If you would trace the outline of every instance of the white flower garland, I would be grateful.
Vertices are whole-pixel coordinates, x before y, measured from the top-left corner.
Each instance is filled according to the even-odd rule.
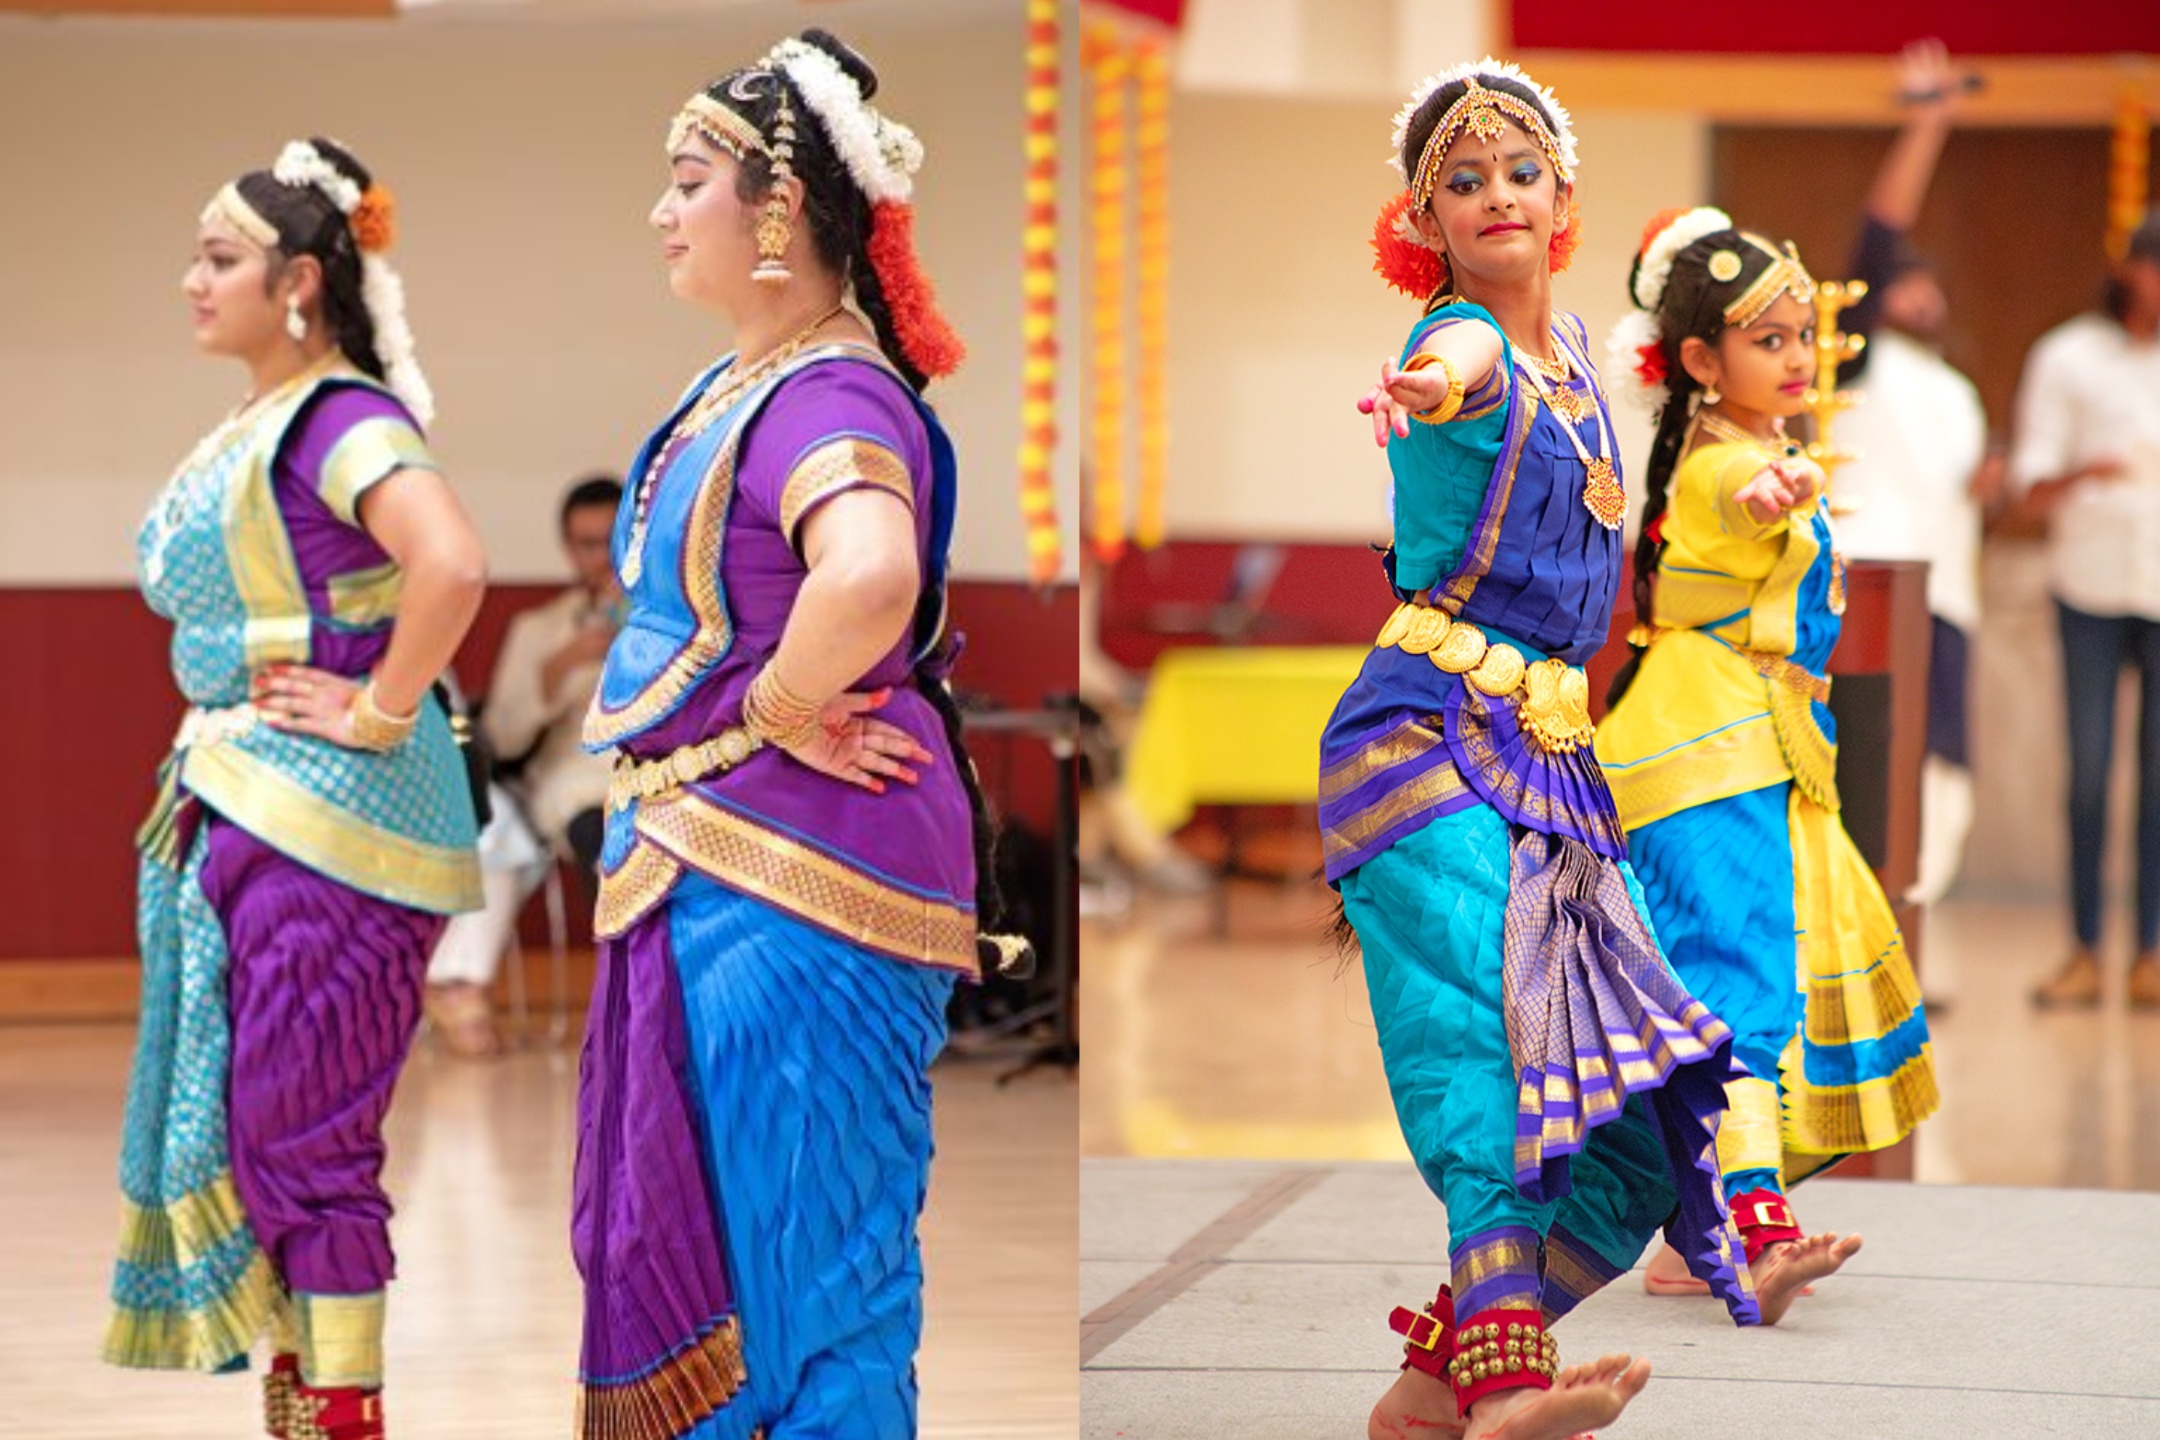
[[[1517,65],[1488,56],[1476,62],[1461,64],[1427,77],[1413,91],[1393,120],[1392,149],[1387,162],[1407,183],[1409,177],[1404,168],[1401,152],[1411,120],[1432,94],[1445,85],[1475,76],[1482,78],[1503,78],[1518,82],[1533,92],[1552,121],[1554,138],[1564,168],[1571,177],[1579,167],[1570,116],[1550,90],[1538,84]]]
[[[865,101],[859,85],[827,51],[793,38],[776,46],[767,59],[785,72],[812,111],[855,182],[872,204],[907,202],[912,195],[912,178],[922,165],[925,150],[911,129],[887,118]]]
[[[361,299],[373,326],[376,352],[385,367],[385,383],[424,428],[435,415],[434,395],[416,359],[413,337],[407,320],[404,289],[400,277],[381,254],[361,253]],[[363,201],[363,188],[326,158],[311,142],[296,139],[285,146],[272,167],[272,176],[285,186],[315,188],[343,215],[351,218]]]
[[[1704,206],[1685,211],[1657,233],[1643,251],[1633,282],[1633,299],[1641,309],[1654,314],[1661,302],[1674,263],[1679,253],[1697,240],[1721,230],[1733,228],[1730,217],[1719,208]]]
[[[361,203],[362,189],[320,153],[311,142],[296,139],[286,145],[272,167],[272,177],[288,187],[315,187],[344,215],[351,216]]]

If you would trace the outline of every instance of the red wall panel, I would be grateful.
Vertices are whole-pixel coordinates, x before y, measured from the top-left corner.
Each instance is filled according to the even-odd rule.
[[[2075,5],[1954,4],[1941,0],[1818,0],[1805,7],[1733,5],[1727,0],[1664,0],[1657,4],[1617,4],[1610,0],[1510,0],[1512,42],[1518,48],[1640,52],[1893,54],[1911,40],[1940,37],[1954,55],[2099,54],[2160,51],[2160,7],[2151,0],[2082,0]]]
[[[166,666],[167,626],[146,610],[132,589],[0,589],[0,650],[8,682],[0,693],[0,928],[0,959],[108,958],[133,954],[134,830],[153,799],[154,772],[182,712]],[[1077,596],[1070,585],[1039,596],[1017,583],[958,581],[952,586],[955,623],[971,641],[955,678],[962,688],[988,693],[1007,705],[1034,706],[1045,693],[1072,690],[1077,666]],[[1052,765],[1037,742],[989,740],[978,758],[993,801],[1045,828],[1053,806]],[[458,672],[475,690],[483,684],[511,615],[553,593],[546,586],[496,587],[457,661]]]

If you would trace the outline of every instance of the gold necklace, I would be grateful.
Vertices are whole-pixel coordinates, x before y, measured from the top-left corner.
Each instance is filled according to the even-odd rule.
[[[1586,509],[1599,524],[1609,530],[1619,530],[1625,519],[1626,494],[1611,460],[1611,441],[1602,410],[1592,400],[1586,408],[1583,398],[1563,386],[1557,391],[1547,382],[1548,364],[1526,354],[1518,345],[1509,347],[1540,399],[1551,409],[1585,469],[1587,481],[1580,497]],[[1596,415],[1600,451],[1593,457],[1577,429],[1587,414]],[[1555,344],[1564,358],[1569,353],[1555,335]]]
[[[627,537],[622,579],[626,587],[636,584],[642,573],[642,561],[652,505],[665,458],[699,434],[744,395],[808,345],[818,330],[844,311],[844,306],[836,304],[749,365],[732,364],[682,415],[639,478],[630,533]]]
[[[1769,440],[1763,439],[1722,414],[1705,409],[1698,412],[1695,422],[1707,433],[1726,442],[1749,445],[1785,458],[1797,458],[1802,452],[1801,447],[1781,435]]]

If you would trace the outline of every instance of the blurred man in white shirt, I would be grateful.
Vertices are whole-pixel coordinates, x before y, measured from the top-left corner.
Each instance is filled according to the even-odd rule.
[[[487,995],[525,899],[544,876],[552,854],[573,858],[590,873],[597,865],[610,767],[606,760],[580,748],[580,725],[623,610],[610,555],[610,538],[623,487],[611,476],[594,476],[571,487],[560,508],[561,539],[576,581],[555,598],[513,618],[480,713],[480,732],[498,761],[523,764],[514,794],[496,786],[493,818],[480,839],[485,908],[452,919],[430,960],[425,1011],[447,1048],[466,1056],[493,1055],[500,1047]]]
[[[2048,520],[2050,586],[2059,607],[2071,758],[2070,815],[2075,950],[2062,971],[2035,995],[2041,1004],[2092,1004],[2098,999],[2102,858],[2118,679],[2124,665],[2136,669],[2140,688],[2136,959],[2129,980],[2132,1003],[2160,1007],[2160,212],[2137,229],[2110,282],[2106,314],[2080,315],[2042,336],[2028,357],[2019,392],[2010,479],[2027,508]]]

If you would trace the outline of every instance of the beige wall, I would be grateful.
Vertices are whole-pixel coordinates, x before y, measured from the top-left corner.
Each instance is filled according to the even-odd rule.
[[[1173,110],[1172,487],[1168,510],[1172,534],[1374,540],[1386,538],[1387,468],[1353,402],[1399,345],[1418,310],[1371,274],[1368,237],[1377,208],[1400,182],[1384,163],[1393,100],[1348,102],[1179,93]],[[1583,315],[1601,364],[1605,334],[1623,311],[1625,274],[1642,224],[1661,207],[1700,201],[1708,191],[1706,129],[1691,117],[1617,113],[1577,116],[1585,238],[1570,270],[1556,282],[1557,305]],[[1624,471],[1638,469],[1651,435],[1647,419],[1629,406],[1616,412]]]
[[[192,352],[177,283],[201,203],[218,182],[270,159],[287,136],[317,131],[343,138],[398,192],[404,225],[399,249],[419,350],[440,398],[437,448],[479,521],[503,579],[557,574],[552,505],[566,479],[593,467],[620,468],[684,382],[727,341],[718,323],[671,301],[644,217],[664,178],[658,147],[679,97],[809,19],[841,26],[879,64],[891,110],[921,133],[931,155],[919,185],[919,236],[927,266],[973,353],[969,367],[931,392],[960,444],[965,495],[956,561],[965,575],[1014,578],[1026,572],[1014,477],[1018,438],[1022,68],[1020,6],[1010,0],[945,0],[937,6],[744,4],[711,19],[513,21],[422,17],[389,24],[0,21],[0,584],[116,583],[129,577],[132,526],[175,460],[237,397],[243,377]],[[1077,464],[1066,456],[1063,491],[1077,490]]]

